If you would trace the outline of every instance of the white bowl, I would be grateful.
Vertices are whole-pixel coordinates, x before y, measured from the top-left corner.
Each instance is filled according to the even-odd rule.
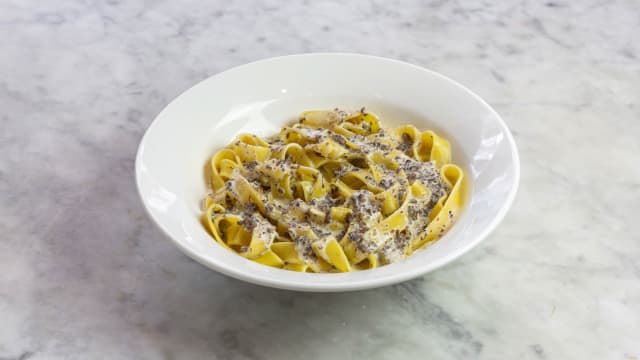
[[[461,85],[439,74],[414,65],[384,58],[353,54],[304,54],[266,59],[234,68],[206,79],[185,92],[170,103],[156,118],[146,132],[140,144],[136,160],[136,176],[138,189],[144,205],[151,217],[182,251],[200,263],[229,276],[257,284],[279,288],[306,291],[344,291],[377,287],[400,282],[428,273],[459,257],[481,241],[498,225],[514,200],[519,180],[519,161],[516,146],[510,131],[497,113],[479,97]],[[221,247],[210,236],[198,220],[201,214],[200,202],[206,192],[204,166],[215,150],[228,144],[237,134],[246,132],[264,136],[277,133],[281,127],[305,110],[339,107],[357,109],[363,106],[378,115],[385,126],[412,124],[423,130],[434,129],[452,142],[453,162],[463,166],[471,182],[470,194],[465,208],[452,228],[435,244],[400,262],[366,271],[328,274],[300,273],[268,267],[248,260]]]

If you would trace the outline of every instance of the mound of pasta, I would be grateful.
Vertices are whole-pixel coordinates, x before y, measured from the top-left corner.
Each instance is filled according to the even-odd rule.
[[[283,128],[278,135],[263,139],[254,135],[239,135],[233,143],[214,154],[211,160],[211,191],[206,198],[203,222],[220,245],[246,258],[265,265],[301,272],[344,272],[373,268],[400,260],[438,239],[451,225],[462,206],[463,170],[450,163],[451,150],[448,141],[431,131],[421,132],[411,125],[388,129],[382,129],[376,116],[364,109],[357,112],[338,110],[303,112],[298,123]]]

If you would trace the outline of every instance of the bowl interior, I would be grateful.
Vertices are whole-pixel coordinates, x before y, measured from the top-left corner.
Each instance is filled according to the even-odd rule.
[[[380,286],[405,280],[426,273],[458,257],[483,239],[500,221],[513,200],[519,178],[519,164],[513,138],[499,116],[481,99],[460,85],[436,73],[402,62],[369,56],[349,54],[312,54],[274,58],[244,65],[214,76],[198,84],[178,97],[161,112],[147,131],[140,145],[136,163],[136,174],[140,195],[150,215],[165,233],[187,254],[203,264],[228,275],[248,281],[269,286],[299,290],[326,291],[352,290]],[[470,182],[466,207],[454,226],[435,244],[403,261],[372,270],[341,274],[319,274],[299,273],[267,267],[247,260],[220,247],[209,235],[198,220],[201,213],[200,202],[206,192],[204,168],[213,152],[226,145],[239,133],[252,133],[263,136],[277,133],[283,125],[292,121],[304,110],[336,107],[358,109],[363,106],[378,115],[384,127],[411,123],[421,130],[432,129],[449,139],[453,146],[453,162],[463,167]]]

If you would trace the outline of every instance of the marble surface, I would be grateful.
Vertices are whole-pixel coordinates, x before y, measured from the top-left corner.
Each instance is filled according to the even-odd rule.
[[[0,359],[402,359],[640,359],[640,232],[637,228],[640,203],[640,5],[639,1],[405,1],[236,2],[83,0],[71,1],[0,0]],[[441,72],[469,86],[497,108],[514,132],[522,157],[522,187],[513,209],[493,236],[458,261],[430,275],[400,285],[356,293],[310,294],[281,291],[246,284],[217,274],[187,259],[148,220],[136,193],[133,175],[134,154],[143,131],[167,102],[195,82],[232,66],[271,56],[312,51],[350,51],[380,55],[409,61]]]

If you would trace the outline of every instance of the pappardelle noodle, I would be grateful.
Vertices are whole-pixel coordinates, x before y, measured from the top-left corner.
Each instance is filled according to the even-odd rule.
[[[220,245],[246,258],[265,265],[301,272],[344,272],[373,268],[400,260],[438,239],[451,225],[462,206],[462,193],[463,170],[450,162],[451,151],[449,142],[431,131],[420,131],[410,125],[387,129],[382,129],[376,116],[364,109],[357,112],[338,110],[309,111],[301,114],[298,123],[283,128],[278,135],[264,139],[254,135],[240,134],[233,143],[214,154],[211,160],[211,192],[206,198],[203,222]]]

